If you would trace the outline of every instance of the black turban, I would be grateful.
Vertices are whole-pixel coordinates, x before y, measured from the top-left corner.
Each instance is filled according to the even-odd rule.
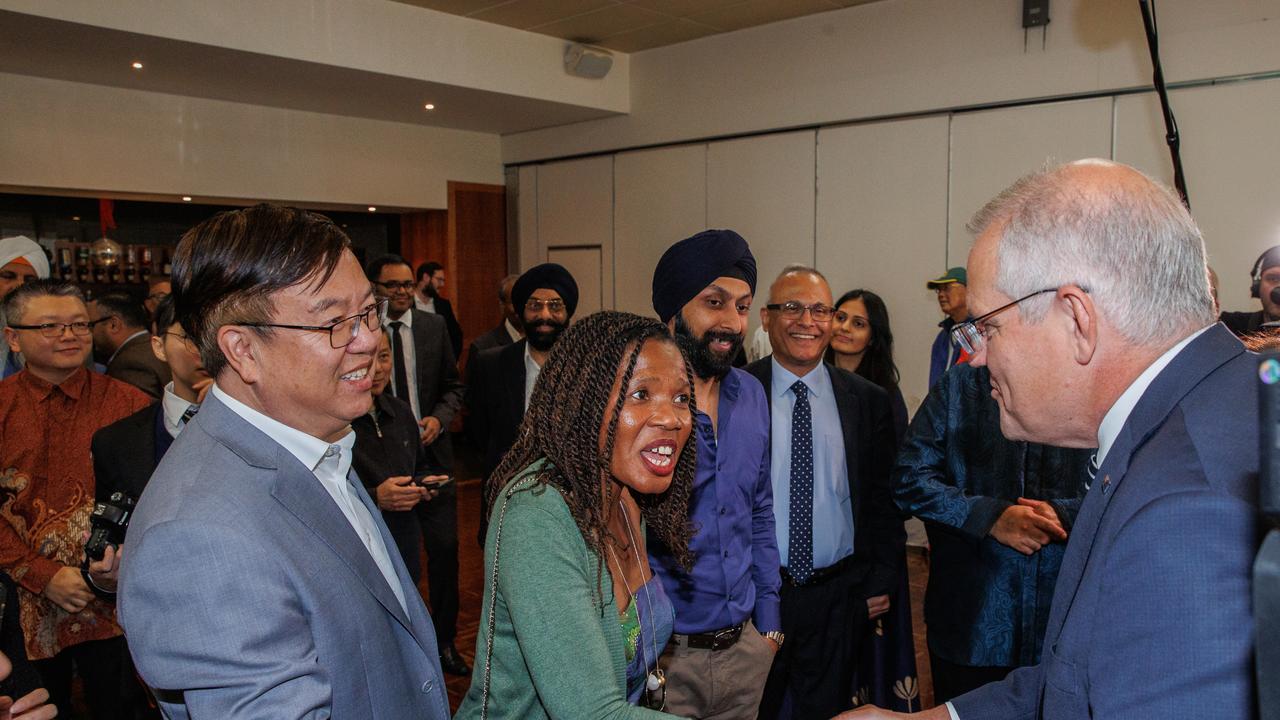
[[[745,240],[733,230],[722,229],[704,231],[674,244],[664,254],[656,266],[652,286],[652,304],[661,321],[666,323],[718,277],[733,277],[746,281],[754,295],[756,286],[757,272],[756,262]]]
[[[568,317],[572,318],[578,304],[579,292],[577,284],[570,272],[564,266],[554,263],[544,263],[529,269],[516,280],[511,292],[512,303],[517,312],[523,313],[523,309],[534,291],[541,289],[549,289],[557,292],[566,305]]]

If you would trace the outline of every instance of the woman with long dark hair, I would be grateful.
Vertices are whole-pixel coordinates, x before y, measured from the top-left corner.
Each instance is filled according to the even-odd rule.
[[[907,410],[899,387],[900,375],[893,358],[893,337],[886,305],[879,295],[867,289],[854,289],[842,295],[836,303],[832,322],[834,334],[825,359],[836,366],[856,373],[882,387],[889,393],[893,410],[896,440],[900,445],[907,429]],[[864,636],[857,675],[853,683],[853,695],[858,705],[871,704],[900,711],[911,712],[920,709],[909,594],[909,580],[904,570],[889,613],[877,619],[875,631]]]
[[[854,289],[842,295],[836,303],[832,322],[833,336],[825,359],[836,366],[855,373],[882,387],[889,393],[893,409],[896,439],[900,444],[907,427],[907,409],[899,387],[900,375],[893,358],[893,338],[886,305],[879,295],[867,289]]]
[[[646,530],[663,543],[684,567],[690,567],[688,505],[695,469],[695,446],[689,443],[694,402],[691,377],[683,355],[661,322],[624,313],[601,311],[571,326],[555,345],[539,375],[515,443],[502,460],[487,489],[492,509],[485,547],[486,580],[472,684],[457,717],[462,718],[671,718],[631,702],[661,708],[666,681],[656,663],[675,624],[673,607],[649,567],[645,545]]]

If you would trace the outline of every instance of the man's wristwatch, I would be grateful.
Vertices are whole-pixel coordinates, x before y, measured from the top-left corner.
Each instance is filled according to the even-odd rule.
[[[770,631],[762,634],[763,636],[768,639],[773,641],[781,649],[785,639],[785,635],[780,631]]]

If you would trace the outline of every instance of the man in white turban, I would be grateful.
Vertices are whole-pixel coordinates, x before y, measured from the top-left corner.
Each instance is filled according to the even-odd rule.
[[[43,248],[30,238],[23,236],[15,236],[0,239],[0,305],[11,292],[32,279],[49,277],[49,264]],[[8,343],[0,343],[0,380],[21,369],[21,357],[15,352],[11,352]],[[0,311],[0,329],[6,326],[6,319]]]

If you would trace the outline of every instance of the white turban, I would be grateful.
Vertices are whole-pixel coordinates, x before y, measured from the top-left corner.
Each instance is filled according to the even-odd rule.
[[[20,258],[26,260],[35,270],[38,277],[43,279],[49,277],[50,270],[48,260],[42,247],[30,238],[23,236],[17,236],[0,239],[0,268]]]

